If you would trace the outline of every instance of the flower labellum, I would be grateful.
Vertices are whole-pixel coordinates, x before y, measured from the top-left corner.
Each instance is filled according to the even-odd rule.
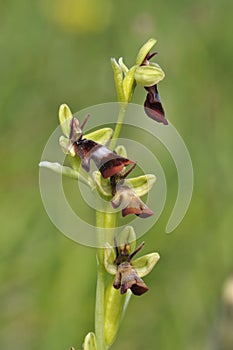
[[[147,115],[155,121],[163,123],[164,125],[168,125],[168,122],[166,118],[165,119],[165,114],[160,98],[157,87],[156,83],[154,86],[144,88],[148,91],[144,105],[144,108]]]
[[[147,291],[148,291],[148,288],[144,282],[138,275],[136,271],[132,265],[129,262],[125,261],[127,262],[122,262],[118,267],[116,276],[113,284],[114,288],[119,289],[120,287],[120,290],[121,294],[125,294],[128,289],[132,289],[131,290],[134,295],[141,295]]]
[[[76,154],[81,158],[81,163],[83,168],[88,172],[90,169],[90,160],[92,159],[95,163],[102,175],[105,179],[113,176],[123,170],[124,167],[130,164],[134,164],[135,162],[126,158],[122,157],[111,151],[106,147],[91,140],[81,139],[74,144]]]
[[[131,188],[125,185],[121,185],[121,183],[119,183],[116,190],[116,193],[111,202],[113,207],[118,208],[121,204],[123,207],[122,212],[122,216],[124,217],[130,214],[134,214],[140,217],[141,218],[146,218],[151,216],[154,214],[137,195]]]

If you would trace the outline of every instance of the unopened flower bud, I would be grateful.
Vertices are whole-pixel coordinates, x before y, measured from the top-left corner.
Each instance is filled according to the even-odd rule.
[[[94,333],[92,332],[90,332],[86,335],[83,346],[83,350],[97,350],[96,337]]]

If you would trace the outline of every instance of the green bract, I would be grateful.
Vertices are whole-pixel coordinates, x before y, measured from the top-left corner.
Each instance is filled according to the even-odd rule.
[[[121,56],[118,61],[118,63],[122,71],[125,75],[127,74],[129,69],[128,68],[125,64],[124,65],[123,59]]]
[[[124,61],[121,57],[117,63],[116,58],[112,58],[111,61],[114,74],[114,78],[119,102],[129,102],[130,100],[135,87],[135,80],[134,76],[137,66],[134,66],[129,69],[128,68],[123,62]]]
[[[115,83],[117,93],[118,97],[118,101],[121,102],[126,102],[124,93],[123,88],[123,71],[119,64],[117,62],[115,58],[111,58],[111,62],[113,70]]]
[[[130,101],[134,90],[136,85],[135,82],[135,72],[137,68],[137,66],[134,66],[130,68],[126,74],[124,79],[123,82],[123,88],[125,99],[125,101]]]
[[[127,301],[127,294],[121,295],[120,294],[118,290],[114,289],[112,285],[113,283],[113,279],[110,279],[110,280],[106,289],[105,299],[104,328],[104,334],[105,342],[108,348],[112,343],[113,343],[117,334],[119,327],[121,321],[123,316],[125,305]],[[128,293],[131,294],[130,290]]]

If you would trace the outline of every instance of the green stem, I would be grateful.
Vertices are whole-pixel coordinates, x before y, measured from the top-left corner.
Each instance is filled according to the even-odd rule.
[[[95,320],[95,330],[97,345],[97,349],[100,350],[106,350],[106,348],[104,336],[104,307],[105,285],[105,270],[103,265],[98,261],[97,264],[97,278],[96,295],[96,299]]]
[[[118,116],[117,122],[109,147],[112,150],[114,150],[115,146],[120,134],[122,126],[126,111],[128,104],[127,102],[120,102],[120,110]]]
[[[96,295],[95,318],[95,330],[97,345],[97,350],[108,350],[105,343],[104,332],[104,320],[105,288],[105,283],[106,271],[104,265],[104,248],[99,247],[101,248],[97,248],[97,278]],[[97,235],[101,237],[101,230],[109,228],[114,228],[116,224],[116,214],[100,212],[96,211],[96,219]],[[100,246],[104,245],[100,241]],[[107,235],[107,230],[106,233]]]
[[[96,295],[95,318],[95,330],[97,345],[97,350],[105,350],[106,348],[104,338],[104,306],[105,284],[105,274],[103,260],[104,262],[104,252],[103,248],[97,248],[97,276]],[[96,225],[97,237],[101,236],[101,227],[104,227],[104,219],[105,213],[96,211]]]

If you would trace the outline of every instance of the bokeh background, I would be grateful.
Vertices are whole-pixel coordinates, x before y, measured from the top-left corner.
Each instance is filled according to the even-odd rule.
[[[93,328],[96,273],[95,250],[75,243],[60,234],[48,218],[41,202],[38,183],[38,164],[44,146],[50,134],[57,125],[58,106],[65,101],[75,112],[87,106],[116,100],[109,58],[123,56],[128,65],[132,65],[138,48],[150,37],[157,37],[158,62],[166,72],[166,78],[160,85],[160,93],[168,116],[182,136],[190,152],[194,167],[195,185],[191,206],[181,225],[170,235],[165,234],[165,226],[176,197],[177,179],[174,165],[164,151],[164,162],[168,185],[168,197],[166,207],[158,223],[144,238],[147,242],[143,252],[158,251],[162,258],[157,268],[145,279],[151,290],[141,298],[132,298],[118,337],[111,349],[164,349],[168,350],[233,349],[230,337],[233,332],[232,311],[224,298],[224,285],[233,272],[232,197],[233,184],[232,177],[232,123],[233,2],[229,0],[165,1],[82,0],[18,1],[0,1],[0,131],[1,178],[0,289],[0,348],[6,350],[65,350],[72,345],[80,349],[85,334]],[[145,95],[143,89],[137,89],[134,99],[134,103],[143,103]]]

